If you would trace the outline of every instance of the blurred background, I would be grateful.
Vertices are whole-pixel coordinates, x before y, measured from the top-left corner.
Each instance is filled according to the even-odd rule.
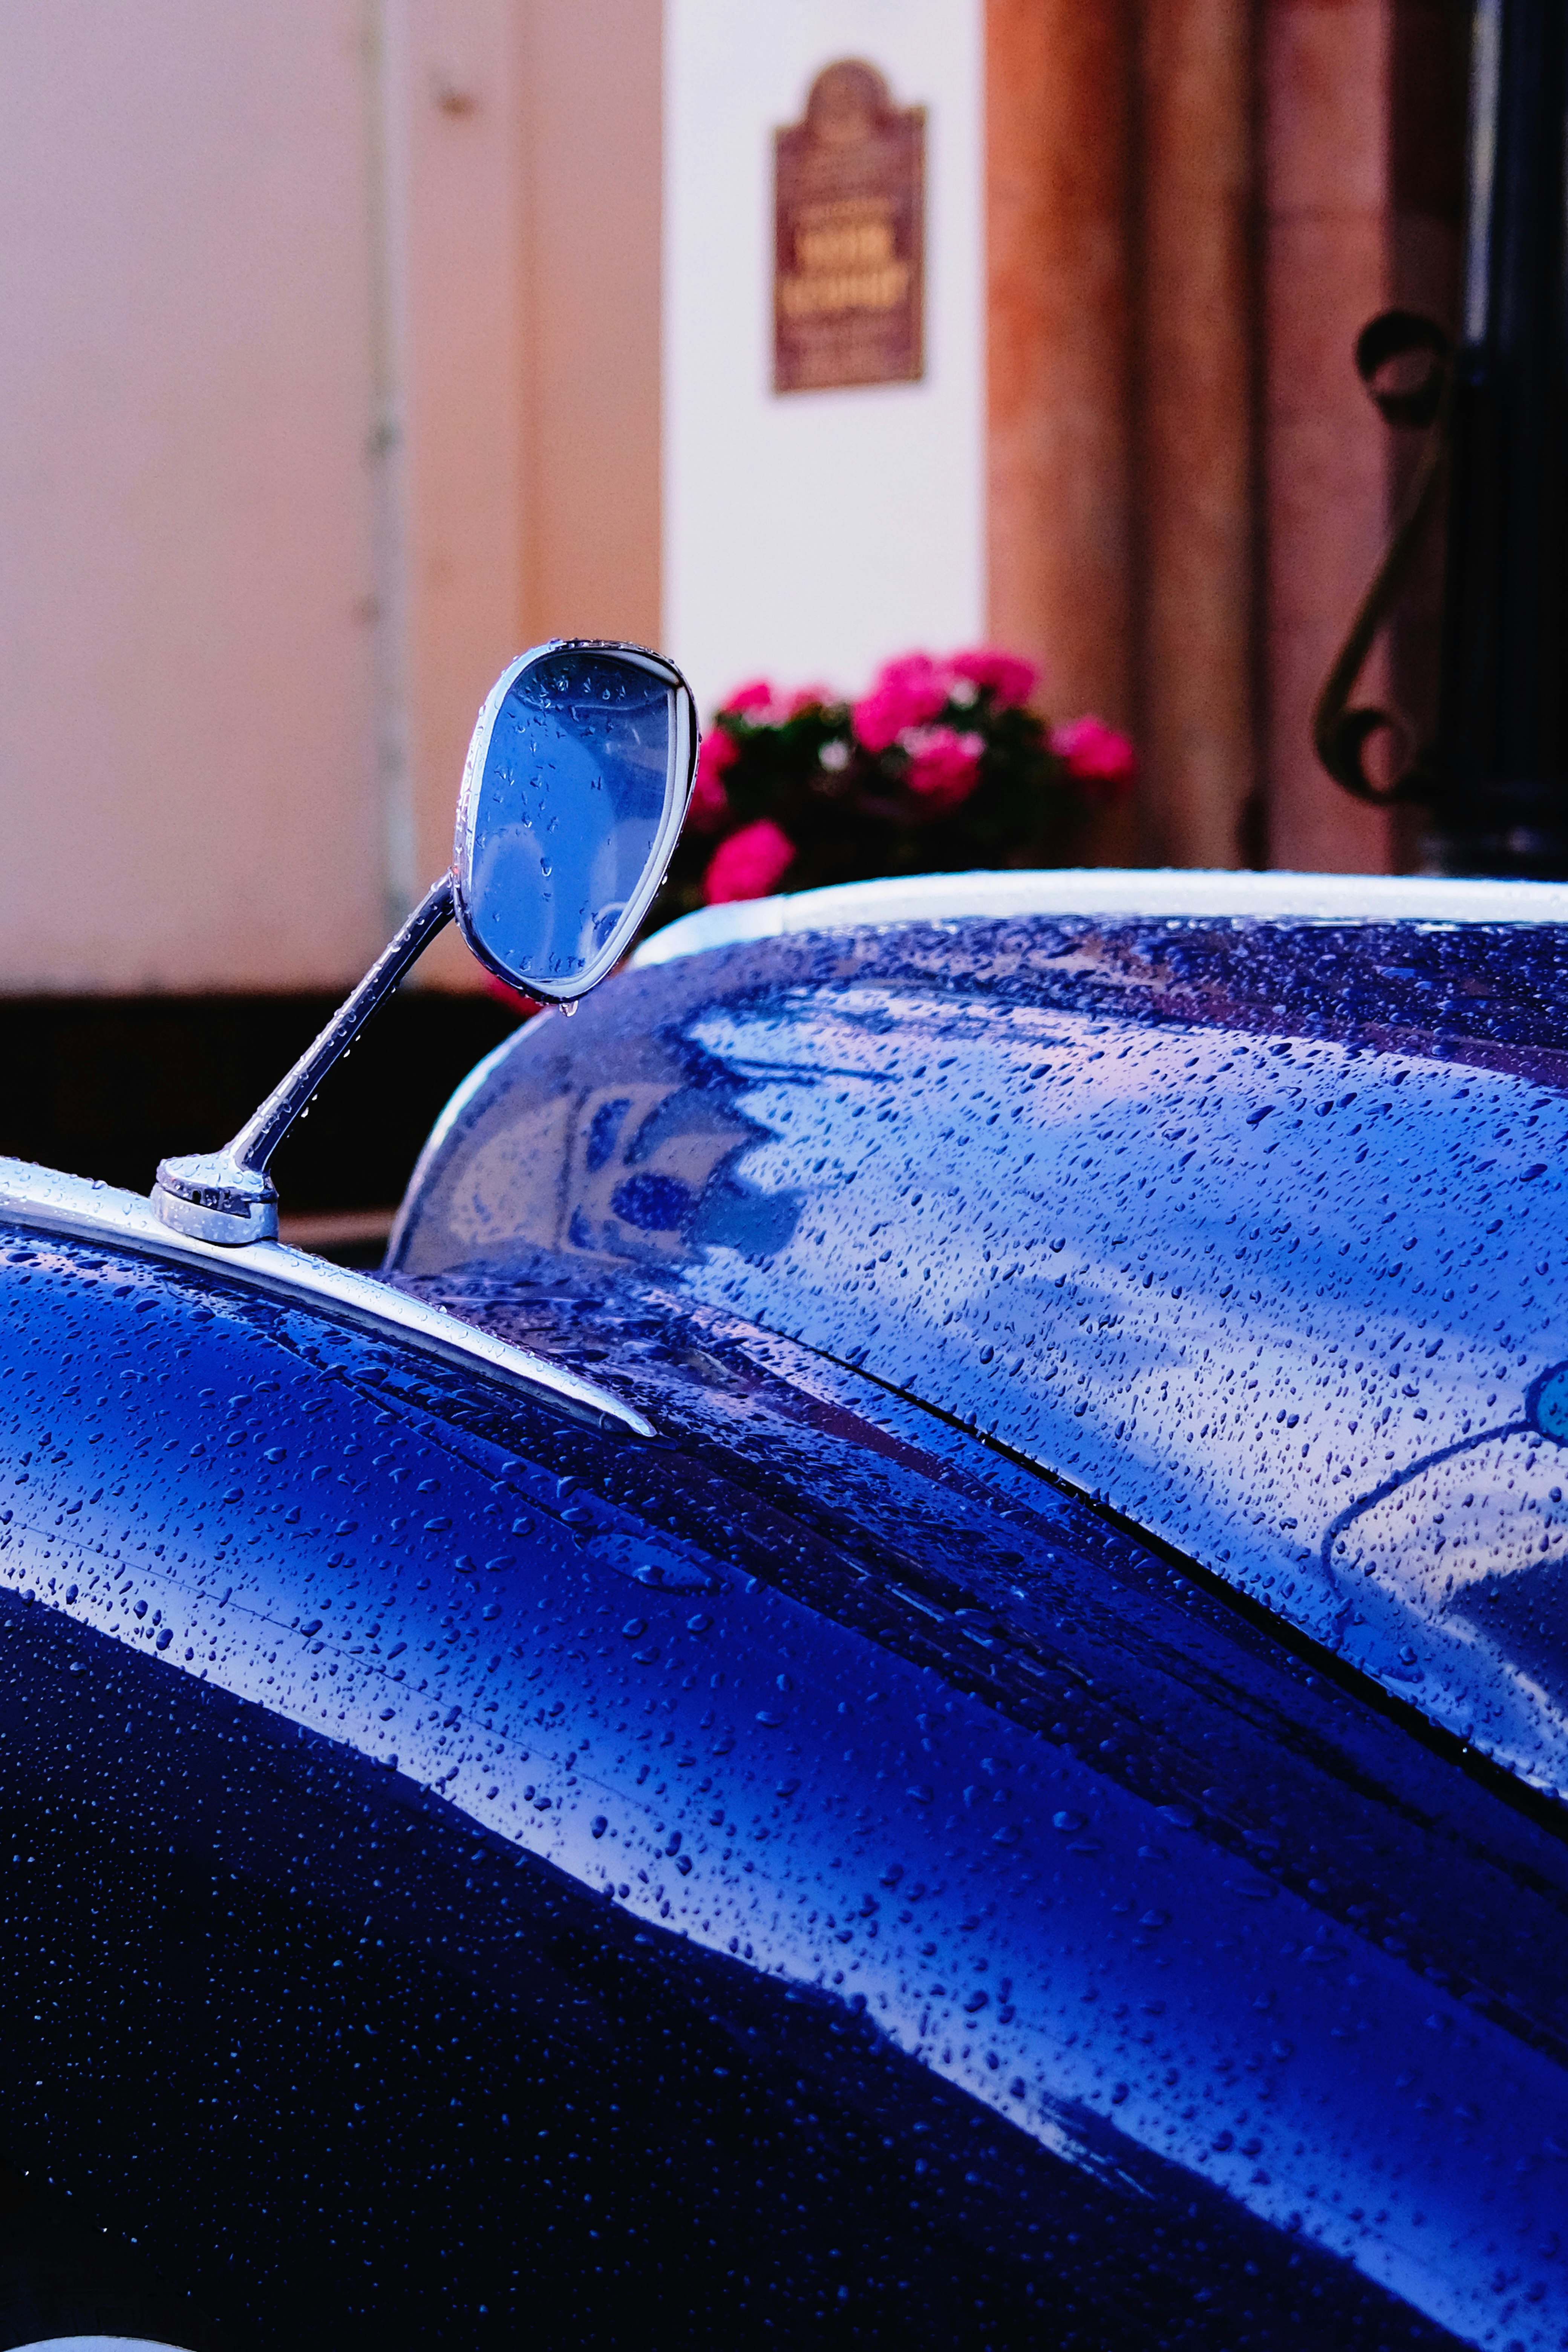
[[[474,714],[506,660],[542,637],[579,632],[658,644],[685,667],[705,712],[755,674],[860,691],[889,656],[989,642],[1039,662],[1052,714],[1095,711],[1139,745],[1138,793],[1098,817],[1089,852],[1104,861],[1381,871],[1411,860],[1398,820],[1340,794],[1312,758],[1310,706],[1378,554],[1408,459],[1356,382],[1351,348],[1363,322],[1394,302],[1453,323],[1459,251],[1465,73],[1462,20],[1436,0],[5,0],[0,31],[0,1150],[145,1188],[160,1154],[213,1145],[233,1130],[449,857],[453,802]],[[799,122],[817,73],[848,58],[876,66],[897,109],[925,110],[918,374],[775,390],[775,133]],[[279,1181],[300,1236],[373,1254],[426,1127],[455,1080],[516,1021],[448,933],[279,1158]],[[1421,717],[1434,688],[1436,550],[1383,656],[1389,690]]]

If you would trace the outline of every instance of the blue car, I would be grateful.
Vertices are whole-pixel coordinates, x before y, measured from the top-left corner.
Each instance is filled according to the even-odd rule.
[[[679,673],[634,649],[568,645],[522,657],[486,704],[465,782],[455,868],[229,1152],[164,1166],[153,1201],[0,1162],[0,2347],[96,2338],[208,2347],[909,2346],[1553,2347],[1568,2345],[1568,893],[1544,886],[1114,874],[930,877],[708,911],[654,936],[606,984],[656,887],[689,793],[696,728]],[[553,1002],[468,1080],[430,1137],[377,1278],[281,1246],[267,1164],[277,1139],[419,944],[453,914],[491,968]]]

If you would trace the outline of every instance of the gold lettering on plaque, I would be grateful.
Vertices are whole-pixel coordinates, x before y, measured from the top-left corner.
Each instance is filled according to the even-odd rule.
[[[804,121],[775,132],[774,390],[780,393],[919,379],[923,372],[924,109],[895,109],[884,76],[864,62],[847,59],[824,68],[811,87]]]

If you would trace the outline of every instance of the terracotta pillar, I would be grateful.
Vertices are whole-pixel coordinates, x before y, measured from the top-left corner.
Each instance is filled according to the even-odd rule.
[[[1145,851],[1156,863],[1227,867],[1246,861],[1246,822],[1255,783],[1254,644],[1256,603],[1253,9],[1249,0],[1146,0],[1142,11],[1140,175],[1142,192],[1140,464],[1143,604],[1139,730],[1144,772],[1142,808]]]
[[[1443,0],[1394,0],[1390,176],[1390,297],[1397,305],[1433,316],[1453,334],[1458,332],[1465,173],[1467,49],[1462,27]],[[1393,616],[1388,651],[1394,702],[1417,741],[1430,741],[1436,726],[1445,543],[1441,526],[1430,530]],[[1391,497],[1402,499],[1426,444],[1420,433],[1389,434]],[[1413,809],[1398,818],[1398,865],[1415,864],[1421,854],[1422,820]]]
[[[1390,820],[1346,797],[1318,768],[1310,740],[1310,713],[1322,679],[1378,560],[1387,520],[1388,432],[1358,382],[1351,355],[1359,328],[1389,301],[1388,138],[1392,0],[1265,0],[1263,66],[1265,120],[1265,384],[1268,865],[1292,869],[1383,870],[1389,865]],[[1382,681],[1366,678],[1363,689],[1376,698]]]
[[[1117,726],[1131,727],[1135,717],[1131,521],[1132,490],[1129,167],[1131,47],[1128,10],[1116,0],[987,0],[989,375],[988,514],[990,630],[995,639],[1044,663],[1047,707],[1062,718],[1092,709]]]

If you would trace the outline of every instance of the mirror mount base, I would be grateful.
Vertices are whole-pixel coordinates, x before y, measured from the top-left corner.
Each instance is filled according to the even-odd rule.
[[[278,1237],[278,1194],[267,1170],[270,1158],[334,1064],[350,1047],[370,1016],[436,934],[453,919],[453,884],[449,872],[437,880],[333,1018],[230,1143],[216,1152],[184,1155],[160,1163],[152,1198],[162,1221],[189,1237],[232,1248]]]
[[[227,1150],[216,1153],[184,1155],[160,1162],[153,1198],[162,1221],[184,1235],[225,1246],[236,1246],[278,1237],[278,1194],[266,1171],[245,1168]]]

